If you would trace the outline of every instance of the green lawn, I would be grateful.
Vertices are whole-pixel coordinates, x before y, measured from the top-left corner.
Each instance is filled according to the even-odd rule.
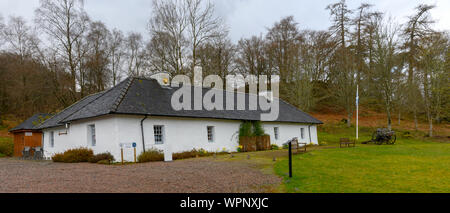
[[[293,178],[288,178],[288,163],[286,157],[276,163],[274,167],[276,173],[284,178],[284,187],[287,192],[320,193],[332,193],[395,192],[445,192],[450,193],[450,143],[433,142],[420,139],[406,139],[400,137],[395,145],[362,145],[358,144],[356,148],[347,148],[321,149],[304,154],[294,155],[293,160]],[[337,145],[332,143],[338,141],[340,137],[352,135],[353,128],[349,129],[343,128],[329,129],[325,128],[327,133],[319,132],[319,141],[326,141],[328,145]],[[363,141],[370,138],[371,129],[362,132]]]

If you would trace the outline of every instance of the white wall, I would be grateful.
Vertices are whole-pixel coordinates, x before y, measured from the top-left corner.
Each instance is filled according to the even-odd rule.
[[[312,142],[314,144],[318,144],[317,133],[317,129],[315,125],[310,125],[311,141],[309,136],[308,124],[287,123],[273,122],[263,122],[263,126],[266,134],[270,135],[271,144],[276,144],[282,147],[282,144],[295,137],[297,137],[299,142],[308,143]],[[278,127],[279,134],[279,138],[275,140],[274,129],[276,127]],[[304,128],[304,138],[301,138],[301,128]]]
[[[44,153],[44,157],[50,157],[56,153],[61,153],[68,149],[74,148],[87,147],[92,149],[96,153],[108,151],[116,155],[116,151],[114,148],[117,143],[117,132],[115,129],[117,119],[114,116],[108,115],[97,118],[80,121],[76,121],[70,124],[70,128],[66,129],[65,126],[43,130],[44,136],[43,135]],[[88,125],[90,125],[95,123],[96,133],[96,145],[94,146],[88,143]],[[50,147],[50,132],[54,131],[54,147]],[[66,132],[68,134],[59,134]],[[120,158],[120,149],[118,155]]]
[[[174,152],[179,152],[202,148],[208,151],[236,151],[238,144],[238,132],[241,121],[233,120],[190,118],[171,117],[149,116],[143,123],[144,129],[145,149],[156,148],[162,150],[167,148]],[[60,135],[57,133],[66,131],[65,127],[61,127],[44,130],[44,150],[45,157],[50,157],[56,153],[61,153],[70,148],[87,147],[93,149],[94,153],[111,152],[118,162],[121,158],[120,148],[119,143],[131,143],[135,142],[137,145],[137,155],[142,152],[143,148],[140,122],[145,116],[123,115],[107,115],[97,118],[78,121],[71,124],[67,135]],[[270,135],[272,144],[281,145],[294,137],[298,137],[300,142],[304,142],[309,143],[309,136],[308,125],[292,123],[264,122],[263,124],[266,134]],[[164,125],[164,145],[155,144],[153,129],[154,125]],[[96,130],[96,146],[92,146],[88,142],[88,125],[95,124]],[[207,126],[214,126],[214,142],[208,142],[207,135]],[[124,159],[127,161],[133,161],[133,148],[128,149],[124,149]],[[311,139],[313,143],[317,144],[317,131],[316,126],[311,126]],[[55,138],[54,147],[49,147],[50,131],[54,131]],[[274,127],[279,127],[279,139],[275,141],[274,132]],[[305,128],[304,140],[300,136],[300,128]]]

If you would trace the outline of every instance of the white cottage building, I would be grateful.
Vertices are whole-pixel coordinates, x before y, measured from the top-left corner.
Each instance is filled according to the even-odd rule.
[[[262,111],[240,110],[206,111],[208,110],[176,111],[171,108],[171,96],[178,88],[163,86],[153,79],[135,78],[128,78],[109,90],[88,96],[52,117],[39,126],[43,133],[44,156],[48,158],[71,148],[87,147],[92,149],[95,153],[109,152],[113,154],[116,160],[121,160],[121,144],[136,144],[137,155],[145,149],[156,148],[173,152],[179,152],[202,148],[209,151],[236,151],[238,144],[238,132],[240,124],[246,120],[250,121],[259,120]],[[270,135],[271,143],[279,145],[294,137],[298,137],[299,142],[318,143],[317,132],[317,125],[323,123],[284,101],[280,100],[278,120],[271,122],[262,122],[265,132]],[[132,148],[124,147],[124,159],[131,162],[134,157]],[[209,89],[203,88],[203,95]],[[248,104],[248,93],[246,99]]]

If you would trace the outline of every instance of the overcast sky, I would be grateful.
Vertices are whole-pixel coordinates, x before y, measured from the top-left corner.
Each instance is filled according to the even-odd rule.
[[[329,13],[325,8],[328,4],[336,2],[338,0],[226,0],[211,0],[216,6],[216,13],[224,19],[229,30],[232,41],[236,41],[243,37],[265,33],[266,29],[285,16],[293,15],[299,24],[300,28],[305,29],[324,30],[328,28],[330,24]],[[134,31],[147,35],[147,26],[148,20],[151,15],[151,0],[85,0],[85,9],[93,20],[100,20],[107,24],[108,28],[118,28],[125,32]],[[450,30],[450,0],[363,0],[347,0],[350,9],[357,8],[363,1],[375,5],[375,9],[386,13],[396,18],[397,21],[404,23],[407,16],[413,14],[415,7],[420,3],[434,4],[438,7],[432,10],[432,16],[437,22],[434,27],[439,30]],[[32,21],[34,15],[34,11],[39,5],[39,0],[0,0],[0,14],[5,18],[12,15],[25,17],[27,20]]]

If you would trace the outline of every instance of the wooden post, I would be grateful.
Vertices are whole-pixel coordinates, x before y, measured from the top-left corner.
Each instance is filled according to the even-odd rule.
[[[136,147],[134,147],[134,163],[136,163]]]
[[[122,166],[124,164],[123,155],[123,148],[121,148],[121,160]]]
[[[292,144],[291,146],[292,141],[290,142],[289,143],[289,176],[291,179],[292,175]]]

